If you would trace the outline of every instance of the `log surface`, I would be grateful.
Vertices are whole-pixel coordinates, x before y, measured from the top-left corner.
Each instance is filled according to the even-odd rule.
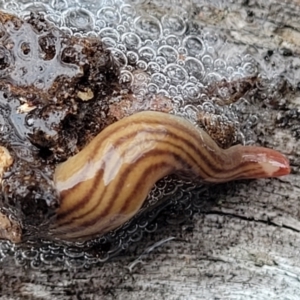
[[[6,260],[0,271],[0,299],[148,299],[300,299],[300,229],[299,190],[300,144],[290,128],[277,128],[270,129],[273,134],[260,137],[261,144],[274,147],[290,157],[293,170],[292,175],[279,179],[250,181],[230,184],[219,187],[217,200],[202,207],[201,213],[194,215],[191,221],[178,225],[174,224],[147,235],[125,255],[90,269],[36,270],[16,266],[13,260]],[[275,1],[251,0],[241,4],[233,4],[227,1],[226,7],[218,10],[219,18],[211,19],[203,18],[202,22],[229,32],[233,42],[253,45],[267,49],[276,49],[280,47],[287,47],[293,51],[292,61],[298,61],[300,53],[300,1]],[[264,23],[260,28],[246,26],[243,15],[253,13],[253,23]],[[299,99],[295,96],[290,100],[292,109],[300,109]],[[144,250],[160,241],[166,241],[140,257]],[[234,24],[229,21],[232,15],[241,16],[240,21]],[[270,108],[270,114],[278,114]],[[296,119],[296,125],[300,125],[300,120]]]

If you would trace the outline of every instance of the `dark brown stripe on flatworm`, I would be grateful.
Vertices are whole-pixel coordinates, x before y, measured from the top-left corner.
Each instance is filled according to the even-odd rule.
[[[163,161],[151,166],[144,170],[139,179],[131,189],[131,193],[130,194],[126,199],[125,201],[121,201],[124,202],[123,207],[122,205],[121,210],[114,212],[114,214],[122,213],[124,209],[128,207],[128,201],[130,202],[132,199],[132,195],[137,192],[138,192],[138,186],[141,185],[141,181],[143,181],[145,177],[151,176],[151,173],[153,169],[157,169],[163,167],[168,167],[172,170],[173,166]],[[98,216],[91,220],[90,220],[80,224],[83,226],[89,226],[95,223],[99,217],[103,217],[106,215],[110,214],[112,206],[110,206],[99,216]],[[124,180],[132,170],[132,168],[126,168],[123,172],[122,176],[120,176],[119,181],[123,180],[124,183],[126,181]],[[110,198],[109,204],[110,203],[115,203],[114,199],[118,199],[118,195],[121,190],[120,188],[117,192],[116,189],[114,193]],[[162,153],[163,151],[154,151],[158,153],[154,153],[156,154],[151,153],[151,157],[158,156],[169,155],[168,151],[164,151],[166,153]],[[148,157],[142,157],[135,165],[134,167],[138,167],[138,163],[140,162],[142,163],[144,159],[148,159]],[[179,161],[179,158],[175,158],[178,159]]]
[[[232,170],[236,170],[241,169],[237,172],[236,172],[229,177],[228,176],[228,181],[233,180],[237,178],[244,179],[240,176],[246,172],[247,170],[247,173],[251,173],[251,174],[254,179],[257,175],[259,179],[260,174],[261,176],[262,171],[260,166],[258,166],[252,162],[245,162],[242,167],[240,166],[239,168],[237,167]],[[248,167],[248,166],[253,166],[249,168]]]
[[[84,208],[89,202],[90,199],[99,191],[98,189],[98,185],[94,183],[96,183],[101,181],[101,177],[103,177],[103,173],[104,171],[105,170],[101,169],[97,171],[95,178],[93,178],[93,182],[92,189],[89,191],[87,193],[81,200],[76,202],[76,205],[75,202],[71,209],[65,211],[57,215],[57,220],[59,221],[71,214],[72,212],[77,211]],[[61,203],[65,197],[70,197],[71,195],[67,192],[70,190],[66,190],[61,193]],[[84,180],[83,182],[82,182],[75,186],[75,188],[79,189],[83,188],[80,186],[85,184]],[[71,191],[73,195],[73,193],[72,188]]]
[[[138,116],[137,121],[132,119],[135,115],[131,116],[129,121],[127,120],[120,125],[118,124],[119,122],[113,124],[119,125],[117,127],[105,132],[105,136],[101,136],[101,141],[96,145],[98,146],[108,137],[115,133],[126,126],[126,130],[134,130],[135,135],[137,130],[129,127],[142,125],[143,126],[164,126],[168,125],[172,128],[176,129],[179,131],[188,135],[195,140],[203,140],[200,142],[206,142],[202,139],[201,134],[208,135],[201,129],[195,128],[186,128],[189,126],[194,126],[190,122],[186,120],[182,123],[177,121],[178,117],[171,115],[167,115],[163,113],[156,113],[156,117],[148,116],[140,121],[141,116]],[[198,147],[194,147],[194,145],[187,139],[183,139],[190,147],[195,148],[201,147],[201,153],[206,156],[207,160],[206,163],[210,169],[214,170],[216,166],[219,167],[216,171],[219,172],[223,170],[221,165],[224,161],[217,161],[221,158],[217,155],[214,155],[214,152],[208,151],[201,143]],[[121,140],[128,138],[129,134],[126,136],[121,136]],[[163,124],[161,118],[164,114]],[[153,118],[158,118],[158,120],[153,120]],[[186,122],[188,124],[182,124]],[[128,125],[125,124],[128,123]]]
[[[178,134],[171,132],[167,132],[168,136],[172,138],[176,141],[176,140],[180,141],[181,146],[182,145],[187,145],[189,150],[190,149],[195,153],[190,155],[196,159],[197,165],[201,165],[201,167],[204,163],[205,165],[209,171],[214,171],[215,173],[220,172],[220,165],[216,164],[216,160],[217,156],[213,152],[207,151],[203,145],[195,142],[199,140],[199,136],[198,139],[194,138],[195,143],[192,143],[189,139],[189,137],[187,133],[186,136],[188,137],[184,137],[177,135]],[[201,162],[198,162],[197,158],[201,156]],[[205,172],[208,176],[209,177],[210,177],[209,173]],[[189,153],[184,150],[181,151],[184,152]],[[199,135],[201,134],[199,131]]]
[[[85,222],[84,223],[76,224],[77,226],[76,227],[72,229],[72,233],[77,233],[76,237],[79,238],[84,238],[93,235],[98,231],[104,233],[105,228],[111,227],[114,222],[115,221],[109,222],[106,221],[104,224],[97,224],[102,226],[98,227],[96,228],[98,229],[93,230],[93,225],[97,223],[97,221],[106,215],[110,213],[108,212],[104,213],[104,211],[101,215],[97,216],[93,219]],[[172,168],[172,166],[171,165],[164,162],[160,162],[159,164],[153,165],[148,168],[144,171],[142,175],[144,178],[149,176],[150,172],[152,172],[152,169],[162,168],[164,167],[168,168],[168,167]],[[88,233],[84,235],[77,235],[82,231],[81,228],[82,228],[85,227],[84,230],[90,227],[89,233]],[[137,186],[135,186],[134,192],[138,192],[137,190]],[[131,193],[131,194],[128,198],[132,196],[135,193]],[[117,214],[120,212],[117,212],[113,214]],[[62,230],[64,229],[62,228],[57,228]]]
[[[199,165],[198,159],[200,156],[202,161],[207,157],[202,157],[202,152],[198,151],[195,147],[194,149],[196,153],[194,153],[190,154],[189,152],[185,151],[185,149],[177,144],[169,142],[170,141],[159,140],[161,139],[148,138],[150,139],[143,139],[143,140],[131,145],[128,149],[127,147],[124,152],[119,155],[122,156],[126,155],[126,152],[130,152],[131,150],[144,144],[144,143],[152,141],[157,143],[170,145],[173,149],[174,148],[187,155],[189,160],[193,161],[194,166],[195,165]],[[211,177],[211,174],[207,173],[203,168],[201,168],[202,171],[205,177]],[[178,136],[172,134],[174,140],[175,138],[180,139],[180,137],[176,137]],[[111,174],[115,172],[115,169],[112,169]],[[155,134],[164,134],[159,132],[155,132]],[[115,166],[117,166],[119,161],[115,162]],[[190,149],[193,147],[189,147]],[[183,143],[178,143],[181,144]],[[216,172],[218,171],[217,169]]]
[[[79,209],[82,209],[93,195],[98,192],[98,186],[97,184],[93,184],[91,190],[88,191],[85,197],[80,200],[82,201],[78,201],[72,208],[65,211],[64,211],[58,215],[58,219],[61,219],[70,214],[70,213]],[[100,181],[103,176],[104,169],[102,168],[104,164],[105,165],[106,161],[103,161],[100,166],[96,173],[96,175],[93,179],[92,182],[96,183]],[[71,193],[76,195],[76,191],[82,189],[82,185],[84,185],[87,183],[84,181],[82,181],[73,187],[71,187]],[[64,197],[70,197],[69,193],[68,195],[68,190],[64,190],[66,191],[62,191],[61,203],[65,202],[64,201]]]
[[[137,182],[135,187],[132,189],[132,193],[127,197],[123,206],[120,211],[115,213],[117,214],[126,212],[128,204],[130,204],[131,200],[135,197],[135,193],[138,193],[138,188],[137,188],[140,183],[140,182],[141,181]],[[76,226],[75,231],[73,230],[74,234],[75,232],[79,233],[80,235],[80,228],[85,227],[89,227],[89,225],[92,230],[93,228],[93,224],[96,224],[98,220],[98,216],[92,220],[89,220],[89,222],[82,223],[78,226]],[[165,162],[163,162],[155,166],[150,166],[148,169],[144,171],[142,176],[140,177],[145,179],[146,181],[151,171],[149,169],[157,168],[161,168],[162,166],[161,164]],[[101,230],[103,233],[107,232],[106,228],[111,228],[109,227],[113,226],[114,221],[110,222],[106,222],[101,226]],[[88,233],[87,234],[78,236],[78,234],[73,238],[85,238],[97,233],[95,233],[93,229],[92,232]],[[261,174],[261,171],[258,171],[257,175]],[[254,170],[257,168],[254,168],[250,170]],[[248,163],[246,164],[250,164],[252,163]]]
[[[199,165],[206,166],[206,168],[201,168],[203,173],[206,173],[207,176],[211,178],[212,174],[207,174],[205,169],[214,170],[214,175],[220,170],[213,167],[216,165],[210,165],[210,167],[207,166],[207,162],[210,162],[210,159],[207,158],[209,154],[203,157],[204,153],[198,149],[202,147],[202,146],[197,147],[187,139],[183,139],[182,137],[171,132],[166,133],[159,130],[145,130],[140,133],[145,132],[145,133],[149,132],[151,134],[161,134],[165,135],[167,134],[174,139],[180,140],[182,144],[188,144],[188,147],[194,151],[193,156],[184,151],[181,146],[181,151],[187,153],[190,158],[194,160],[195,165]],[[95,189],[98,187],[95,185],[90,193],[72,208],[66,211],[60,215],[59,219],[63,218],[66,215],[71,213],[79,208],[84,206],[88,202],[86,198],[90,198],[93,193],[94,195]],[[118,139],[116,144],[115,142],[113,147],[120,147],[122,143],[126,142],[128,139],[132,139],[132,137],[136,135],[136,131],[129,134]],[[201,158],[203,162],[206,161],[205,165],[198,162],[198,159],[195,161],[194,157]],[[138,146],[145,141],[141,141],[140,143],[136,143],[130,148]],[[74,189],[81,189],[80,184]],[[172,147],[176,147],[176,145],[172,143]],[[101,164],[107,163],[107,160]],[[162,142],[161,140],[157,139],[157,141]],[[128,150],[124,149],[125,153]],[[115,165],[119,164],[117,161]],[[103,139],[102,142],[106,142]],[[97,180],[98,178],[100,176],[97,176]]]
[[[121,192],[124,184],[125,183],[129,173],[130,173],[130,169],[132,169],[132,165],[128,165],[122,172],[121,174],[118,174],[118,179],[116,183],[115,184],[118,188],[114,189],[114,195],[110,196],[109,200],[106,200],[106,206],[104,210],[101,215],[102,216],[103,216],[107,215],[111,207],[111,204],[114,203],[115,199],[117,199],[117,195]],[[77,221],[87,216],[92,212],[98,209],[98,208],[102,203],[101,199],[104,199],[105,195],[107,191],[113,189],[110,187],[104,189],[104,194],[98,195],[99,199],[98,203],[92,207],[86,212],[78,217],[74,217],[70,219],[66,215],[67,219],[62,223],[60,223],[60,226],[66,225],[74,221],[76,222]],[[152,153],[150,153],[146,156],[145,154],[142,159],[149,159],[149,156],[154,157]],[[164,154],[170,155],[168,151],[164,151],[163,155]],[[158,156],[162,154],[162,151],[160,154],[156,153]],[[154,150],[152,150],[156,152],[158,151]]]
[[[72,221],[73,220],[77,220],[82,218],[87,215],[92,211],[98,208],[101,204],[101,200],[100,198],[104,197],[108,189],[104,189],[104,195],[103,193],[99,195],[98,194],[99,200],[97,204],[92,207],[86,212],[85,213],[80,215],[72,218],[67,218],[66,222],[60,223],[62,225],[66,224]],[[192,156],[181,147],[176,144],[173,144],[168,141],[160,141],[160,145],[164,145],[166,144],[176,149],[180,152],[186,154],[188,157],[189,162],[190,160],[189,167],[186,169],[190,168],[192,172],[192,168],[190,164],[197,164],[197,161],[195,161],[193,156]],[[121,184],[125,183],[125,179],[124,173],[121,178],[119,180],[117,185],[118,189],[116,189],[115,193],[118,193],[121,189]],[[187,161],[183,158],[181,156],[181,165],[184,165],[183,166],[187,164]],[[139,142],[139,143],[132,145],[132,148],[139,146],[142,142]],[[145,153],[144,156],[148,159],[152,154]],[[202,171],[205,177],[205,172],[203,169]],[[129,164],[128,168],[132,168],[131,164],[130,166]],[[99,178],[95,179],[96,183]],[[65,216],[68,213],[64,213]],[[128,176],[128,173],[125,175]],[[110,199],[109,204],[111,201]],[[166,151],[168,150],[163,150]]]
[[[111,205],[108,205],[102,213],[96,216],[93,220],[89,220],[82,223],[83,222],[76,222],[76,219],[74,223],[80,223],[80,226],[87,226],[91,225],[97,221],[97,219],[104,217],[110,214],[110,212],[112,208],[112,204],[116,203],[116,201],[120,202],[120,200],[118,196],[118,194],[122,192],[122,188],[120,188],[114,190],[114,194],[110,197],[109,201],[106,202],[110,204]],[[118,178],[118,182],[116,184],[118,187],[120,184],[120,182],[125,182],[129,172],[128,173],[128,168],[125,168],[122,173],[124,173]],[[144,157],[139,160],[139,162],[143,163],[143,160],[149,158]],[[172,167],[173,166],[164,162],[162,163],[166,166]],[[69,222],[62,225],[60,226],[66,225],[71,223],[73,222]],[[169,155],[167,151],[165,151],[164,155]],[[148,169],[143,172],[142,176],[144,176],[145,172],[147,172]],[[162,154],[163,153],[159,153],[156,155],[161,156]],[[97,208],[95,208],[91,211],[93,211],[97,210]],[[132,167],[130,167],[130,172],[132,169]],[[134,166],[137,167],[138,163]],[[153,157],[153,154],[150,155]],[[140,180],[137,181],[140,182]],[[90,214],[91,210],[89,213]]]

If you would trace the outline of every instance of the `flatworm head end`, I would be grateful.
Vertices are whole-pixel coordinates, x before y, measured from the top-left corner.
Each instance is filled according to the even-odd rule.
[[[291,170],[290,166],[289,161],[284,155],[279,152],[272,149],[262,147],[250,146],[240,146],[241,150],[242,163],[245,167],[245,170],[250,170],[244,174],[243,178],[265,178],[278,177],[290,174]],[[250,165],[253,165],[253,163],[258,167],[252,168],[246,168]]]

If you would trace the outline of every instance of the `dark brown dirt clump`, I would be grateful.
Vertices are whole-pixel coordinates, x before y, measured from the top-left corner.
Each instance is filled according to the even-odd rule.
[[[3,175],[0,199],[0,206],[5,214],[10,214],[20,221],[20,226],[25,228],[29,236],[31,231],[37,228],[39,232],[44,232],[40,229],[47,225],[58,204],[58,198],[52,182],[52,176],[56,164],[65,160],[79,151],[96,135],[105,127],[114,121],[114,117],[108,116],[109,103],[108,99],[119,93],[119,67],[110,52],[104,46],[100,39],[69,36],[45,20],[42,15],[32,14],[26,21],[0,11],[0,144],[8,150],[13,159],[14,163]]]

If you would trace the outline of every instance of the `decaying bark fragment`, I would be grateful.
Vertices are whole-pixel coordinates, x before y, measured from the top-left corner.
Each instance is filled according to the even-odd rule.
[[[69,36],[45,20],[42,15],[32,13],[29,18],[24,20],[0,11],[0,125],[6,130],[1,130],[0,135],[1,154],[0,169],[2,181],[1,188],[0,207],[4,209],[1,213],[1,236],[15,242],[21,240],[19,227],[5,214],[8,210],[23,228],[25,236],[41,234],[54,213],[59,201],[52,179],[53,172],[56,164],[65,160],[79,151],[105,127],[115,121],[114,117],[108,115],[109,105],[108,101],[111,96],[119,93],[119,66],[100,39]]]

